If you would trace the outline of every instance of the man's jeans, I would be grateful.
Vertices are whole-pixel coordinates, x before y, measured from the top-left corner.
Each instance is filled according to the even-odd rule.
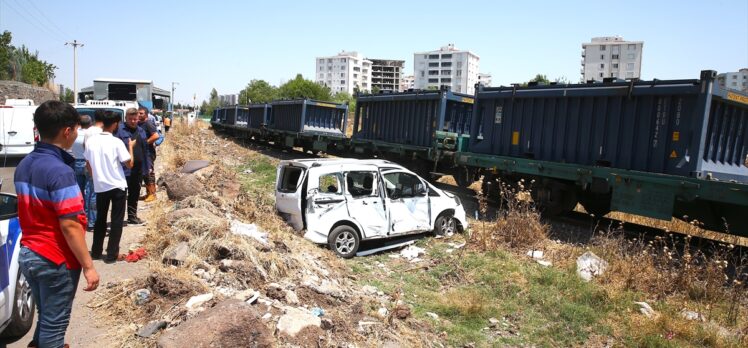
[[[76,160],[75,165],[75,171],[76,179],[84,199],[84,207],[88,222],[88,228],[93,228],[96,220],[96,193],[94,192],[93,181],[87,170],[85,160]]]
[[[63,347],[65,339],[65,333],[69,323],[72,305],[81,272],[80,270],[68,270],[65,263],[57,265],[25,247],[21,247],[19,262],[21,270],[30,285],[34,300],[37,306],[38,318],[33,340],[36,347]]]

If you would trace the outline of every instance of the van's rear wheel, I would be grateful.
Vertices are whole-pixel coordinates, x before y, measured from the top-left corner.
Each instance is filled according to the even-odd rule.
[[[13,304],[13,308],[9,324],[1,334],[2,337],[20,337],[25,335],[30,329],[33,323],[36,303],[35,304],[29,283],[21,272],[19,274],[16,286],[15,295],[12,304]]]
[[[329,236],[328,239],[329,248],[334,251],[337,255],[343,258],[352,258],[356,253],[359,247],[360,239],[355,229],[347,225],[342,225],[335,228]]]

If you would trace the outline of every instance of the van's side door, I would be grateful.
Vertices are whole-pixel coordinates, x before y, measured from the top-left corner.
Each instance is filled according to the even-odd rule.
[[[428,190],[419,177],[411,173],[400,171],[388,171],[383,174],[383,183],[385,187],[387,199],[387,209],[391,234],[400,234],[414,232],[430,231],[430,202],[428,194]]]
[[[345,172],[345,190],[348,209],[350,216],[360,224],[363,228],[364,238],[373,238],[386,236],[389,231],[388,219],[385,210],[385,205],[383,193],[379,186],[379,174],[376,167],[366,170],[362,169],[349,171]]]
[[[328,166],[316,167],[312,166],[309,170],[306,196],[307,198],[305,210],[306,224],[307,230],[315,232],[322,235],[327,235],[334,224],[339,221],[349,219],[343,185],[344,179],[344,174],[342,166]]]
[[[302,230],[304,226],[304,220],[302,206],[302,202],[304,198],[303,194],[303,183],[305,179],[305,168],[291,165],[281,165],[278,167],[276,188],[276,208],[292,227],[296,230]]]

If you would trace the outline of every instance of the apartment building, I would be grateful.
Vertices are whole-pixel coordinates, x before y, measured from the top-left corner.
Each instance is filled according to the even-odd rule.
[[[462,93],[473,94],[475,85],[478,81],[479,65],[479,56],[469,51],[459,50],[453,44],[449,44],[434,51],[414,53],[414,74],[415,78],[414,87],[417,89],[437,89],[443,86],[448,86],[452,91]]]
[[[366,59],[372,62],[371,73],[371,90],[377,89],[397,92],[401,91],[400,87],[400,83],[402,76],[402,71],[405,60],[372,59],[368,58]]]
[[[316,58],[315,81],[330,88],[332,93],[342,92],[346,92],[352,95],[358,90],[371,90],[372,77],[371,73],[372,67],[372,62],[364,58],[357,52],[349,52],[343,51],[334,56]]]
[[[582,44],[581,73],[583,81],[601,81],[605,78],[632,79],[641,77],[641,68],[643,45],[643,41],[627,41],[618,36],[613,36],[609,37],[598,37],[592,38],[590,42]]]
[[[400,84],[400,90],[402,91],[406,91],[410,89],[415,89],[415,77],[412,75],[408,75],[406,76],[402,76]]]
[[[492,81],[492,75],[489,73],[479,73],[478,76],[478,83],[486,87],[491,87]]]
[[[719,74],[717,76],[717,81],[720,87],[724,89],[728,89],[737,90],[741,91],[748,92],[748,68],[744,68],[736,72],[730,72]]]
[[[239,99],[239,95],[237,94],[229,94],[225,95],[218,95],[219,103],[222,105],[234,105],[238,104]]]

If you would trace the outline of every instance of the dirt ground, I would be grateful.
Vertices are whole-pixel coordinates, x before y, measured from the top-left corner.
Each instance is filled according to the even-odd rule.
[[[72,347],[102,347],[101,340],[107,333],[109,328],[102,325],[96,316],[95,309],[88,307],[90,301],[95,297],[96,293],[106,288],[108,282],[124,280],[147,274],[147,268],[144,262],[129,263],[123,261],[112,264],[106,264],[99,260],[95,260],[94,264],[101,278],[99,289],[93,292],[86,292],[82,290],[86,281],[81,277],[73,307],[71,321],[66,334],[66,341]],[[146,230],[146,226],[125,226],[120,245],[123,252],[127,251],[131,245],[138,243],[142,240]],[[14,342],[7,345],[8,348],[25,347],[32,340],[36,322],[27,335]],[[139,215],[147,219],[149,215],[148,205],[140,203]],[[86,239],[89,246],[92,241],[93,233],[87,231]]]

